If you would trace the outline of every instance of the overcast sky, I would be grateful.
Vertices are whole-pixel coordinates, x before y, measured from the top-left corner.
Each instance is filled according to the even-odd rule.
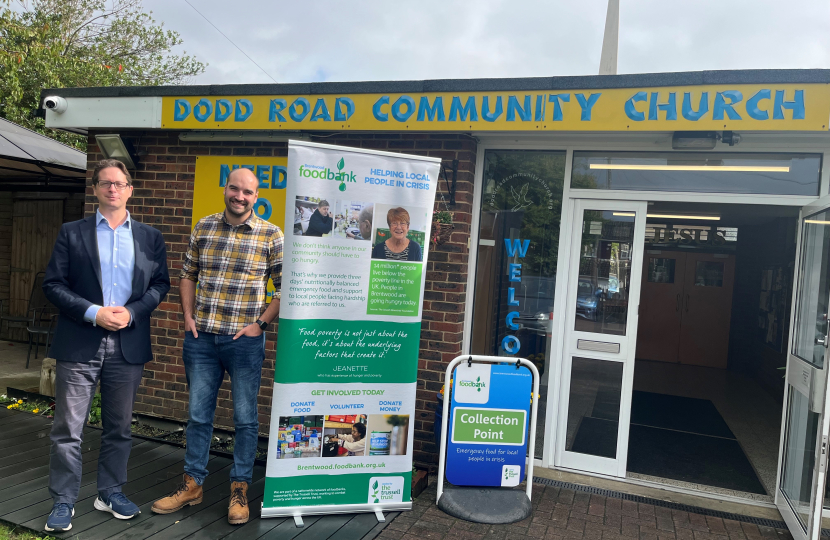
[[[278,82],[297,82],[512,77],[597,74],[598,69],[607,0],[485,0],[333,1],[277,2],[273,0],[189,0]],[[618,73],[631,73],[763,68],[830,68],[830,0],[621,0]],[[144,5],[158,21],[181,34],[186,52],[209,64],[204,74],[191,81],[196,84],[265,83],[272,81],[182,0],[144,0]]]

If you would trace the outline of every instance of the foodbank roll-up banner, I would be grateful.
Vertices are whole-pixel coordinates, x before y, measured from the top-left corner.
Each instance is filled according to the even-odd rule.
[[[410,499],[417,369],[429,228],[439,175],[440,159],[290,141],[287,170],[285,245],[271,428],[262,517],[321,513],[410,509]]]

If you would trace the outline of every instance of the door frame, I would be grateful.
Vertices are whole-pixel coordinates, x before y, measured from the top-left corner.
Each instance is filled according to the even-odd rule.
[[[787,424],[788,400],[790,380],[795,378],[796,374],[792,372],[790,358],[793,345],[797,317],[799,281],[803,272],[802,264],[803,223],[808,216],[830,208],[830,196],[826,195],[800,209],[796,238],[795,266],[792,284],[791,308],[787,349],[787,358],[785,374],[785,386],[783,399],[774,502],[795,540],[816,539],[820,537],[824,498],[823,494],[826,486],[827,472],[827,447],[830,434],[830,400],[828,400],[828,385],[830,369],[830,350],[825,349],[824,374],[824,400],[814,451],[815,465],[811,482],[810,519],[805,532],[800,521],[782,493],[781,481],[784,458],[784,447]],[[792,363],[801,362],[800,358]]]
[[[623,201],[611,199],[575,199],[570,217],[571,241],[567,269],[566,303],[563,311],[564,333],[561,343],[562,370],[558,391],[559,396],[557,425],[558,429],[554,448],[556,465],[566,468],[624,478],[626,470],[637,331],[646,220],[648,201]],[[579,331],[573,328],[576,311],[583,215],[585,210],[636,212],[632,246],[629,288],[625,336],[618,336]],[[623,363],[616,459],[566,451],[568,410],[572,360],[576,356]],[[620,353],[615,354],[578,349],[576,343],[580,340],[618,342],[621,347]]]
[[[484,157],[487,150],[545,150],[564,151],[566,155],[561,213],[558,259],[560,264],[568,262],[571,242],[571,223],[575,199],[634,200],[699,203],[716,202],[740,205],[754,204],[778,206],[801,206],[814,203],[830,191],[830,142],[819,136],[800,136],[782,141],[780,135],[775,133],[757,133],[747,134],[739,147],[718,147],[717,152],[808,152],[822,155],[819,196],[777,196],[750,194],[712,194],[700,192],[571,189],[573,155],[575,151],[662,151],[683,153],[672,148],[671,138],[662,133],[638,133],[630,132],[614,134],[556,133],[513,134],[485,132],[473,132],[471,138],[475,153],[474,183],[470,232],[467,286],[467,291],[474,291],[477,248],[479,241],[479,225],[484,179]],[[559,421],[557,408],[560,401],[558,393],[562,378],[563,355],[562,338],[565,326],[563,312],[565,305],[566,278],[556,280],[554,314],[551,323],[551,345],[546,371],[542,378],[548,390],[544,429],[544,448],[536,463],[539,467],[555,469],[563,468],[555,459],[555,444],[558,439]],[[473,302],[467,301],[465,305],[462,344],[462,353],[467,354],[470,349],[472,312]],[[697,492],[665,485],[660,488],[686,493]],[[638,482],[629,478],[622,481]]]

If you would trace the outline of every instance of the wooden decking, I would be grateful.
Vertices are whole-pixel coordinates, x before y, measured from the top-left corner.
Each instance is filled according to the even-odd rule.
[[[259,519],[264,483],[264,467],[258,466],[254,468],[254,481],[249,490],[251,520],[241,527],[227,524],[227,506],[230,493],[228,475],[233,460],[212,455],[208,465],[210,474],[205,482],[203,503],[169,515],[155,515],[150,510],[153,501],[173,491],[181,478],[184,450],[178,447],[135,438],[128,466],[128,481],[123,492],[141,508],[141,515],[129,520],[116,520],[109,514],[95,510],[97,461],[101,442],[101,430],[86,427],[83,445],[83,474],[71,530],[60,537],[81,540],[117,539],[122,540],[168,540],[183,539],[194,540],[319,539],[358,540],[374,538],[398,513],[388,513],[386,523],[378,523],[374,514],[346,514],[304,518],[305,528],[296,528],[293,519]],[[15,412],[2,408],[0,412],[0,520],[41,532],[53,503],[48,491],[48,474],[51,421],[31,414]]]

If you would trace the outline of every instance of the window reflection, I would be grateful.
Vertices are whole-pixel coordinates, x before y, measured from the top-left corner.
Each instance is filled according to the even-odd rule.
[[[696,263],[695,282],[695,286],[716,287],[723,287],[724,267],[724,263],[708,261],[699,261]]]
[[[672,284],[675,280],[675,269],[676,259],[672,258],[664,258],[650,257],[648,261],[647,280],[648,282],[655,283]]]
[[[547,368],[550,356],[551,326],[553,308],[565,166],[565,152],[488,150],[485,154],[475,288],[472,295],[473,309],[471,352],[476,354],[527,358],[535,364],[540,373],[539,426],[544,426],[547,394]],[[508,273],[511,264],[521,264],[520,280],[511,282]],[[536,455],[541,456],[544,429],[537,429]],[[505,350],[505,342],[511,350]]]
[[[799,279],[799,289],[797,299],[795,333],[793,344],[793,354],[821,369],[823,368],[825,350],[823,342],[828,332],[828,297],[830,297],[830,262],[827,255],[830,251],[830,211],[826,210],[804,220],[802,235],[801,262],[802,275]]]
[[[576,305],[575,329],[579,331],[618,335],[625,335],[631,270],[631,259],[634,230],[634,213],[620,212],[585,210],[583,216],[579,271]]]

